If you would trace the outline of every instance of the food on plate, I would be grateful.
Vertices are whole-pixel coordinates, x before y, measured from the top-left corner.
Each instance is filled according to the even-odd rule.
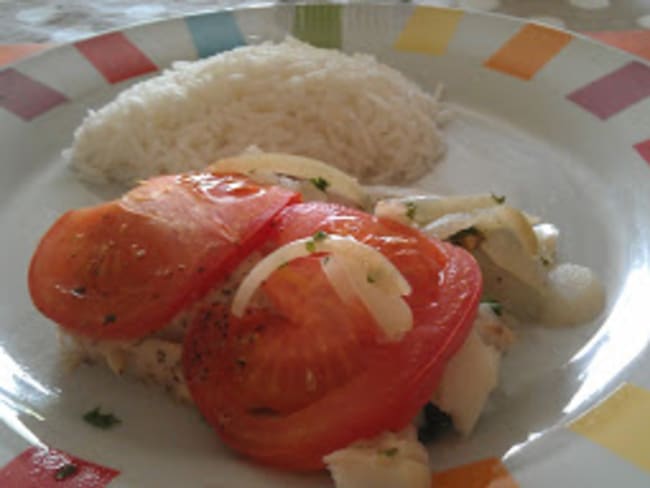
[[[85,413],[82,418],[87,423],[97,428],[106,430],[110,429],[116,425],[121,423],[121,420],[111,413],[103,413],[100,406],[95,408]]]
[[[559,325],[577,324],[591,319],[603,306],[605,295],[603,286],[591,270],[583,266],[556,263],[556,243],[559,232],[554,225],[540,220],[508,205],[502,196],[486,194],[446,197],[426,195],[390,198],[379,201],[375,209],[377,215],[413,225],[432,237],[451,241],[471,251],[481,266],[486,295],[497,300],[521,319]]]
[[[413,180],[430,170],[446,149],[439,126],[445,117],[437,98],[426,93],[396,70],[379,63],[371,56],[359,54],[349,55],[333,50],[316,48],[292,39],[283,42],[241,47],[195,62],[178,62],[162,74],[128,88],[106,106],[89,114],[75,133],[74,142],[68,153],[73,166],[86,178],[101,181],[109,180],[129,183],[159,174],[202,169],[215,160],[239,153],[252,144],[265,151],[290,153],[328,161],[365,182],[390,182],[394,184]]]
[[[481,305],[474,327],[466,339],[463,345],[447,364],[441,381],[433,394],[431,401],[437,408],[446,413],[451,417],[454,428],[463,435],[469,435],[477,422],[490,393],[497,386],[501,356],[501,352],[494,344],[490,344],[484,336],[489,333],[484,324],[488,322],[494,323],[494,327],[510,331],[495,318],[489,306]]]
[[[243,318],[219,304],[198,315],[189,329],[184,344],[185,377],[195,403],[228,445],[260,462],[298,470],[322,468],[323,456],[360,438],[372,437],[385,430],[403,429],[430,398],[448,360],[462,344],[473,323],[481,292],[481,274],[473,258],[464,250],[439,241],[430,240],[414,229],[336,204],[311,202],[287,206],[278,216],[268,242],[274,248],[320,233],[353,238],[378,250],[388,258],[409,283],[412,292],[405,297],[413,316],[413,328],[395,336],[378,326],[366,303],[354,295],[341,298],[321,267],[329,264],[316,247],[312,256],[283,263],[262,285],[261,305],[250,307]],[[375,277],[363,274],[362,279],[372,281]]]
[[[423,445],[418,442],[415,430],[411,425],[405,429],[397,433],[387,432],[375,438],[357,441],[344,448],[327,455],[324,460],[338,488],[358,488],[362,487],[383,488],[431,488],[431,476],[429,466],[429,454]]]
[[[148,180],[115,201],[89,208],[66,212],[46,233],[31,263],[29,274],[30,293],[36,307],[67,330],[81,336],[105,339],[135,339],[161,329],[181,310],[206,293],[263,240],[272,219],[284,206],[299,199],[296,193],[277,186],[261,186],[240,175],[197,173],[164,176]]]
[[[480,195],[445,197],[426,195],[375,197],[352,178],[319,162],[287,155],[254,152],[220,161],[201,171],[155,177],[140,184],[115,201],[67,212],[44,234],[28,270],[30,292],[37,309],[60,325],[66,343],[82,357],[104,361],[116,374],[130,374],[165,386],[177,397],[195,404],[223,441],[234,450],[264,464],[296,470],[330,469],[338,487],[426,486],[428,458],[411,425],[424,406],[426,422],[440,415],[464,436],[473,430],[492,390],[497,386],[501,356],[517,342],[511,326],[519,313],[518,306],[540,301],[565,308],[557,322],[591,319],[602,307],[602,287],[588,268],[556,262],[557,228],[506,204],[504,196]],[[512,288],[484,289],[483,282],[508,275]],[[526,285],[517,302],[508,302],[508,296]],[[497,301],[486,293],[501,292]]]
[[[253,146],[245,151],[245,158],[239,157],[224,158],[210,165],[208,169],[218,172],[226,172],[233,171],[245,174],[259,182],[277,184],[293,189],[301,193],[305,199],[312,200],[335,201],[363,209],[370,210],[372,206],[371,198],[357,179],[329,165],[315,159],[287,154],[269,153],[263,153]]]

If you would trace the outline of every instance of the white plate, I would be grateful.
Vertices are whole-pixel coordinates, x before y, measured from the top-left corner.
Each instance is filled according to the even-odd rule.
[[[650,133],[650,67],[630,56],[580,38],[498,16],[400,5],[390,6],[350,5],[343,7],[273,6],[206,15],[140,26],[124,31],[126,38],[158,67],[245,42],[280,40],[289,32],[354,51],[368,51],[432,91],[440,81],[459,114],[447,131],[450,152],[433,173],[418,184],[425,189],[452,192],[491,191],[508,196],[510,202],[557,224],[561,231],[561,257],[593,268],[607,285],[607,308],[595,322],[571,329],[526,329],[520,333],[520,342],[505,361],[502,384],[471,439],[448,438],[431,447],[433,468],[441,469],[492,456],[501,457],[515,478],[524,486],[608,486],[624,481],[624,486],[648,486],[648,475],[627,460],[568,430],[565,426],[624,381],[650,388],[647,296],[650,289],[650,168],[647,161]],[[331,483],[325,475],[300,476],[266,470],[231,456],[193,409],[175,404],[162,392],[112,375],[101,368],[83,367],[69,374],[59,365],[55,328],[32,307],[26,288],[26,269],[38,239],[59,214],[69,208],[97,202],[116,193],[114,188],[91,187],[80,182],[67,168],[61,154],[88,108],[100,106],[139,77],[112,84],[82,55],[84,44],[59,47],[0,72],[0,93],[5,97],[0,112],[0,224],[2,243],[0,287],[0,467],[33,443],[41,442],[121,471],[110,487],[226,486],[231,487],[326,487]],[[97,405],[117,413],[124,423],[111,431],[97,431],[83,422],[80,415]],[[543,59],[529,81],[511,74],[522,68],[521,41],[528,34],[537,41],[524,59]],[[108,53],[113,65],[125,67],[124,50],[119,52],[114,35],[100,40],[100,57]],[[592,93],[609,82],[605,97],[582,91],[582,106],[566,97],[589,85]],[[499,68],[485,65],[486,60],[505,46],[512,51]],[[24,75],[64,95],[67,101],[48,95],[23,80]]]

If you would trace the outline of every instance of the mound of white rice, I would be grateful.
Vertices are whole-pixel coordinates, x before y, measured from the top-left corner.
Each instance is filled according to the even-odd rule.
[[[159,76],[132,86],[99,111],[91,111],[75,133],[73,145],[67,154],[72,164],[85,178],[96,181],[110,180],[128,183],[157,174],[199,169],[219,158],[238,154],[252,144],[263,150],[308,156],[328,162],[366,182],[386,182],[397,183],[413,180],[429,170],[445,149],[437,123],[441,108],[435,97],[427,94],[397,71],[379,63],[369,55],[347,55],[337,51],[315,48],[289,38],[283,43],[241,47],[197,62],[179,62]]]

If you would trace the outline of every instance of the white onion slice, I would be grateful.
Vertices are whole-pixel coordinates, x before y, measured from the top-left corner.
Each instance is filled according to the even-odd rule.
[[[559,238],[559,229],[554,224],[548,223],[538,223],[532,227],[538,242],[539,252],[540,257],[544,260],[545,264],[554,264],[556,259],[557,242]]]
[[[350,279],[349,274],[349,270],[344,267],[343,260],[339,257],[341,256],[331,255],[321,261],[321,266],[323,271],[341,300],[347,302],[354,298],[356,295],[355,288]]]
[[[337,169],[323,162],[311,158],[279,153],[247,153],[242,155],[217,161],[209,166],[207,170],[225,172],[237,172],[251,175],[268,173],[270,172],[289,176],[305,180],[321,178],[328,184],[325,191],[334,193],[364,208],[368,208],[370,199],[367,193],[356,179]]]
[[[356,296],[360,299],[375,321],[383,329],[386,339],[390,341],[399,341],[405,332],[412,328],[413,320],[412,311],[399,294],[387,292],[368,281],[368,276],[362,265],[344,255],[331,255],[329,260],[323,261],[322,267],[336,292],[343,301],[347,301]]]
[[[233,315],[241,317],[257,289],[276,269],[289,262],[300,257],[308,256],[315,252],[331,254],[331,262],[324,265],[326,275],[339,295],[344,300],[349,300],[353,294],[359,297],[383,331],[388,340],[398,340],[404,333],[412,328],[412,317],[411,310],[401,297],[411,293],[411,287],[401,273],[385,256],[375,249],[349,236],[320,234],[310,238],[305,238],[290,242],[279,248],[261,260],[243,280],[233,299],[232,308]]]
[[[440,239],[447,239],[454,234],[464,229],[473,227],[483,235],[484,239],[480,244],[480,248],[492,261],[496,266],[511,273],[525,283],[539,290],[543,290],[546,285],[546,272],[540,261],[539,246],[537,237],[525,215],[520,211],[506,205],[499,205],[466,213],[454,213],[446,215],[434,221],[422,229],[425,234]]]
[[[400,221],[411,221],[419,225],[425,225],[446,215],[454,213],[470,212],[475,210],[493,207],[503,203],[502,197],[489,194],[476,194],[478,195],[456,196],[445,197],[430,195],[419,195],[388,199],[377,202],[374,213],[378,216]]]
[[[480,215],[474,211],[469,213],[454,213],[446,215],[432,222],[421,229],[423,233],[432,237],[442,240],[448,239],[455,234],[465,229],[472,227],[476,227],[477,222],[480,221]]]

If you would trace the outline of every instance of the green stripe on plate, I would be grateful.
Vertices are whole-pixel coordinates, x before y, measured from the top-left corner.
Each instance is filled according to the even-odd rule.
[[[302,5],[295,8],[292,33],[295,37],[312,45],[325,48],[341,48],[342,42],[342,5]]]

